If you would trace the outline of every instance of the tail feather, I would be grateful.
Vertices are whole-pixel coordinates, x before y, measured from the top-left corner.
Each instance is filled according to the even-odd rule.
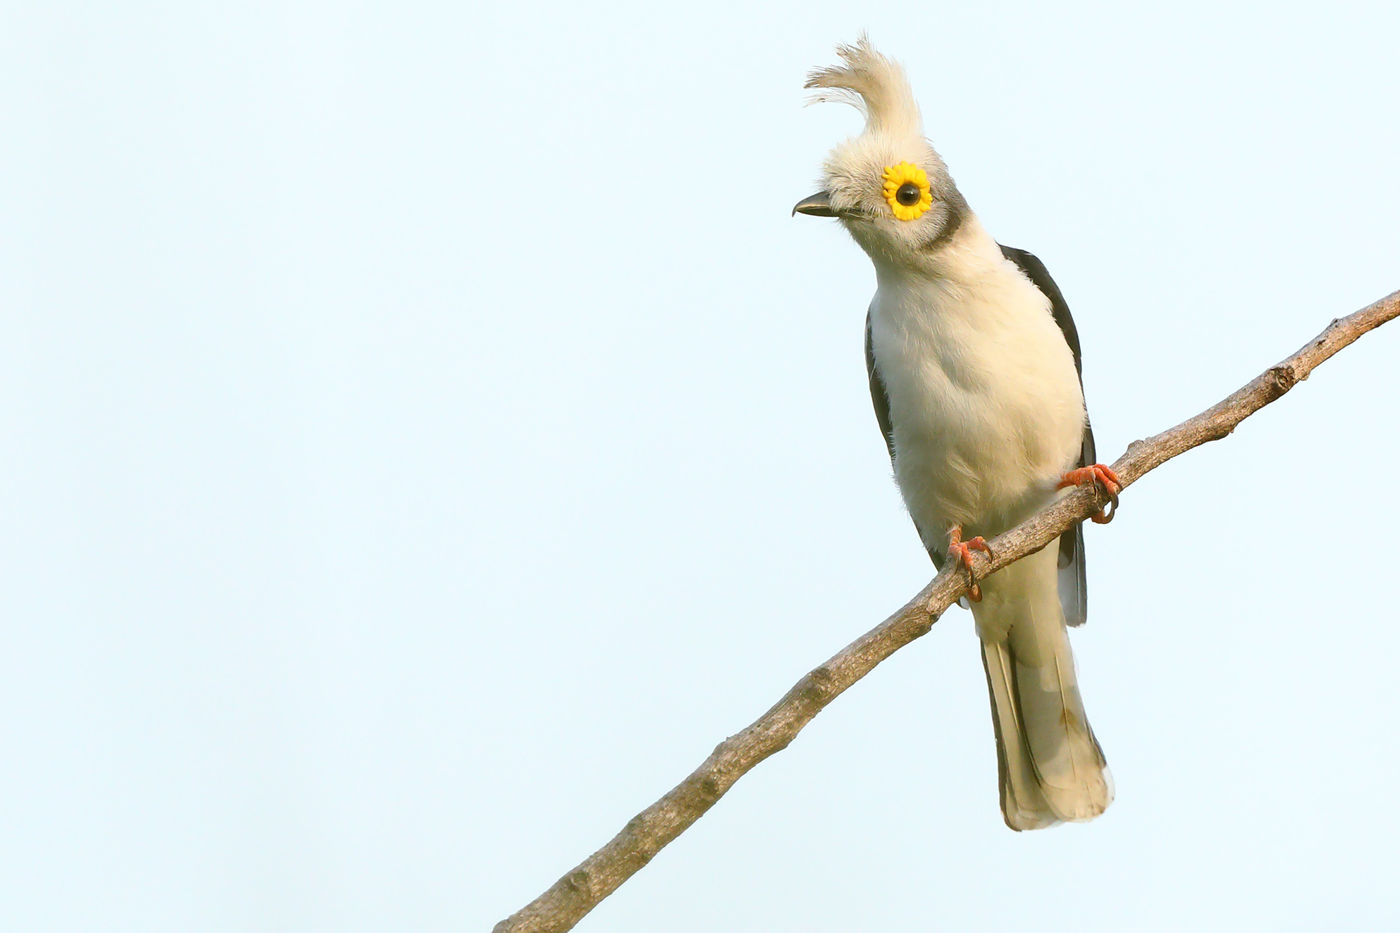
[[[1015,698],[1016,694],[1014,671],[1009,651],[1003,645],[984,641],[982,647],[984,668],[986,672],[996,740],[1002,811],[1007,825],[1017,831],[1047,827],[1059,821],[1040,788],[1039,778],[1034,770],[1019,719],[1019,705]]]
[[[1063,820],[1084,821],[1100,815],[1112,801],[1112,785],[1104,756],[1085,716],[1056,587],[1055,552],[1047,549],[1008,568],[983,583],[984,600],[973,608],[979,631],[997,741],[1002,808],[1008,826],[1016,830],[1040,828]]]

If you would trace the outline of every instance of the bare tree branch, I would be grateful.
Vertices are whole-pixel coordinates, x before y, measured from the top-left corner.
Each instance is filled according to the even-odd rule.
[[[496,925],[493,933],[551,933],[568,930],[716,803],[751,768],[788,745],[826,705],[896,651],[929,631],[941,613],[967,592],[967,578],[951,564],[904,607],[800,679],[773,707],[742,731],[721,742],[708,758],[679,784],[636,816],[611,840],[524,908]],[[1399,291],[1347,317],[1333,321],[1321,334],[1215,406],[1159,435],[1133,442],[1112,467],[1126,487],[1146,473],[1195,446],[1228,436],[1242,420],[1285,394],[1317,366],[1367,332],[1400,315]],[[1104,504],[1095,488],[1074,489],[1027,521],[990,541],[995,559],[978,554],[976,572],[980,578],[1040,549]]]

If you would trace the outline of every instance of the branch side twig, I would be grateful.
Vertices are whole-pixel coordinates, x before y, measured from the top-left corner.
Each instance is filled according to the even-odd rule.
[[[721,742],[701,765],[661,798],[631,819],[615,837],[529,904],[495,926],[493,933],[558,933],[569,929],[714,805],[745,773],[789,744],[824,707],[896,651],[928,632],[943,612],[967,592],[966,576],[951,565],[898,611],[801,678],[774,706],[743,730]],[[1228,436],[1245,418],[1284,395],[1323,362],[1371,330],[1400,315],[1399,290],[1347,317],[1333,320],[1317,337],[1213,407],[1153,437],[1133,442],[1112,466],[1125,488],[1165,462],[1201,444]],[[1088,486],[1072,491],[991,542],[994,560],[978,553],[977,577],[982,577],[1040,549],[1103,505],[1102,494]]]

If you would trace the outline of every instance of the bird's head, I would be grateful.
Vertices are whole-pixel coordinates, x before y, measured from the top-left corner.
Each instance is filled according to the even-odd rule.
[[[811,71],[805,87],[819,89],[812,101],[839,101],[851,104],[866,115],[865,131],[835,148],[823,164],[822,190],[798,202],[793,213],[838,218],[872,259],[904,265],[950,241],[968,210],[939,156],[924,137],[920,113],[901,65],[873,49],[864,35],[855,44],[837,47],[842,64]]]

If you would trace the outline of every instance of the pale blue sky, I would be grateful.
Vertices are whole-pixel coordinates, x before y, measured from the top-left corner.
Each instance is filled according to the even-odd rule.
[[[867,398],[860,334],[874,275],[834,222],[788,217],[831,146],[860,127],[847,107],[803,108],[802,75],[863,29],[908,66],[932,139],[992,234],[1042,257],[1067,295],[1085,345],[1086,390],[1104,458],[1213,402],[1344,314],[1400,287],[1395,5],[1176,4],[1141,13],[1110,5],[752,3],[687,7],[513,3],[9,4],[0,13],[0,309],[4,652],[0,654],[0,914],[12,930],[483,930],[539,893],[831,653],[897,607],[932,574],[899,502]],[[1400,328],[1371,335],[1225,441],[1176,460],[1128,492],[1118,522],[1088,531],[1091,619],[1074,637],[1087,707],[1117,779],[1118,800],[1099,822],[1016,836],[1000,823],[988,702],[968,615],[957,610],[842,698],[581,924],[580,930],[1305,930],[1394,926],[1400,731],[1395,388]]]

